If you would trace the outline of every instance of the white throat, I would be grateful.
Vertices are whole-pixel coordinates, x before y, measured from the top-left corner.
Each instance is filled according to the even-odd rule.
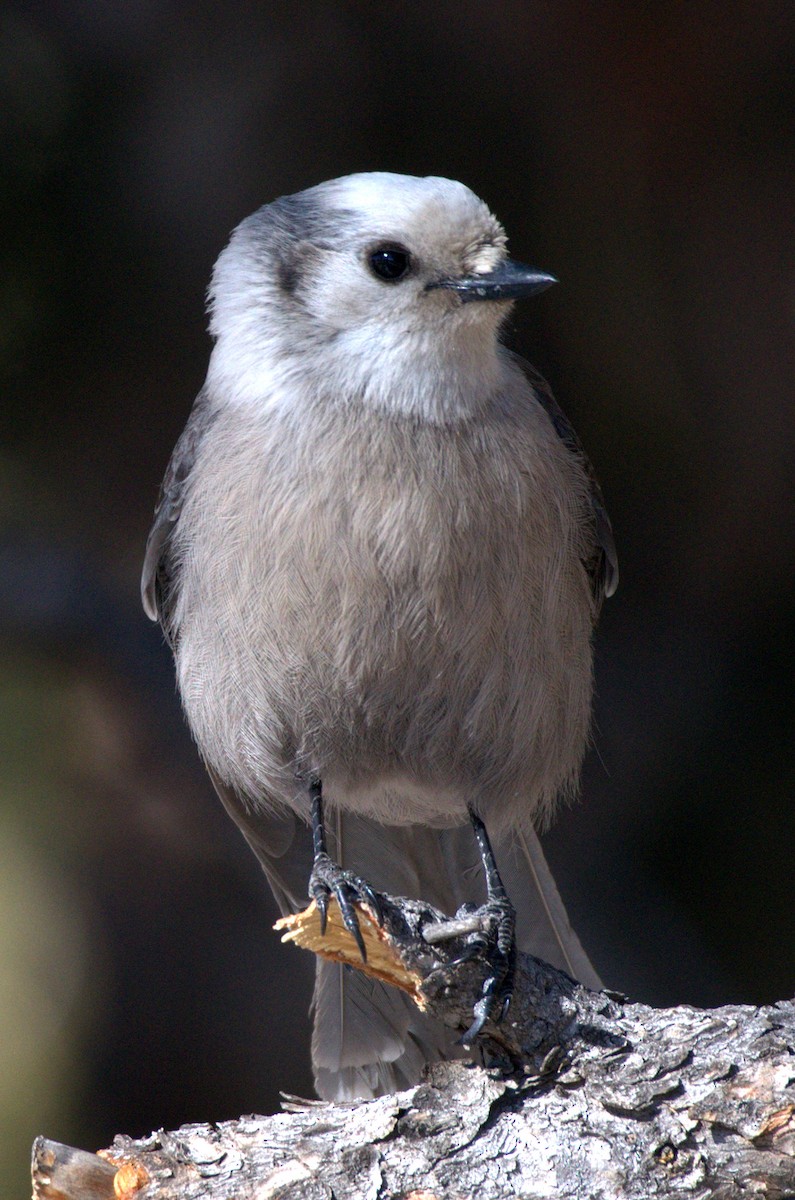
[[[452,326],[448,336],[440,337],[437,329],[407,331],[382,325],[376,335],[369,328],[342,331],[333,339],[299,349],[297,344],[285,348],[278,336],[264,338],[261,325],[255,329],[242,320],[218,339],[211,356],[207,385],[222,402],[267,411],[297,409],[303,399],[314,404],[322,396],[330,402],[356,403],[388,413],[440,424],[469,418],[486,409],[500,386],[505,368],[493,328],[487,321]]]

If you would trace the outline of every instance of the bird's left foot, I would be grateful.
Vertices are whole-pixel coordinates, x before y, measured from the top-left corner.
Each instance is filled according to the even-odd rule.
[[[448,932],[438,929],[433,941],[465,934],[465,947],[463,953],[451,963],[452,967],[474,960],[486,961],[488,972],[483,984],[480,998],[474,1005],[472,1023],[459,1042],[467,1047],[477,1038],[488,1021],[499,1023],[507,1012],[513,992],[516,956],[515,930],[516,914],[501,880],[492,848],[484,822],[478,813],[470,809],[470,819],[481,856],[487,888],[487,901],[479,908],[465,907],[459,911]]]
[[[488,964],[489,972],[483,984],[481,997],[474,1006],[472,1023],[460,1040],[462,1045],[468,1046],[475,1040],[489,1020],[499,1023],[507,1013],[513,993],[516,954],[515,937],[515,910],[507,897],[492,898],[476,911],[481,927],[468,936],[465,950],[452,965],[480,958]]]
[[[488,971],[482,986],[480,999],[474,1005],[472,1023],[460,1040],[460,1045],[469,1046],[477,1038],[488,1021],[499,1023],[507,1013],[513,992],[516,954],[515,937],[515,911],[510,901],[504,896],[493,896],[480,907],[464,906],[451,921],[434,927],[432,938],[427,939],[434,943],[464,935],[465,943],[463,952],[448,964],[448,968],[455,968],[467,962],[486,962]]]

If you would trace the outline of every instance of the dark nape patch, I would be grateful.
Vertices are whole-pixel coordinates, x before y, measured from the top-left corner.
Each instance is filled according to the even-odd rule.
[[[294,295],[300,280],[300,272],[297,261],[293,256],[283,258],[278,262],[277,271],[277,279],[280,289],[286,294],[291,296]]]
[[[358,218],[352,210],[330,207],[324,204],[315,196],[300,194],[282,197],[259,209],[251,218],[266,243],[278,246],[288,243],[312,245],[317,249],[335,249],[356,224]]]

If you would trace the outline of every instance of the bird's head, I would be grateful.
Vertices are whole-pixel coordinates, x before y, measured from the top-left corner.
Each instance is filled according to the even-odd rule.
[[[505,231],[483,202],[463,184],[442,178],[369,173],[337,179],[266,205],[238,226],[216,265],[210,290],[211,330],[217,341],[209,378],[230,397],[266,405],[293,401],[303,387],[345,400],[442,419],[467,414],[496,386],[499,374],[497,334],[513,300],[543,290],[554,278],[507,259]]]

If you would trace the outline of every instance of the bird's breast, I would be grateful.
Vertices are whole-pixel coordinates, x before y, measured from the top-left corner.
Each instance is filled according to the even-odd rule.
[[[545,425],[542,413],[447,429],[343,410],[318,412],[314,421],[286,428],[273,421],[245,428],[240,417],[220,420],[195,472],[179,529],[182,569],[178,610],[178,675],[187,715],[205,756],[223,776],[254,793],[295,791],[295,778],[315,771],[333,780],[340,797],[367,809],[370,791],[398,810],[412,789],[427,820],[432,794],[471,798],[472,788],[491,793],[515,787],[522,771],[537,776],[537,787],[569,775],[585,744],[590,696],[591,598],[581,561],[585,536],[579,470]],[[574,750],[560,753],[566,736]]]

